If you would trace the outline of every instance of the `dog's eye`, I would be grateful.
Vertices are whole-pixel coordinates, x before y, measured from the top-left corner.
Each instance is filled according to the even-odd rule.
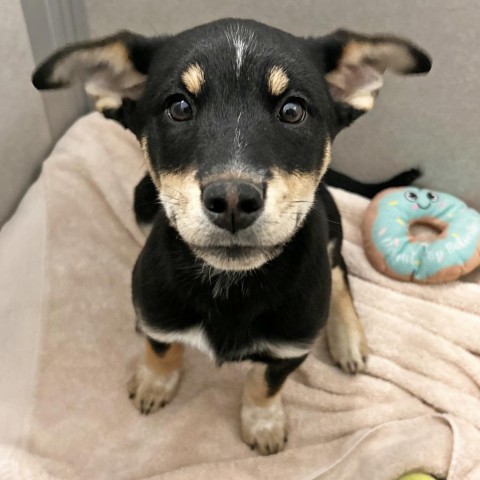
[[[193,110],[191,106],[185,98],[177,97],[168,105],[167,109],[167,113],[173,120],[178,121],[185,121],[191,119],[193,115]]]
[[[288,123],[298,123],[304,120],[306,112],[302,101],[298,99],[289,99],[284,103],[279,112],[279,117],[281,121]]]
[[[417,197],[416,193],[415,193],[411,191],[407,191],[406,193],[405,191],[405,197],[408,201],[412,202],[416,201],[418,197]]]

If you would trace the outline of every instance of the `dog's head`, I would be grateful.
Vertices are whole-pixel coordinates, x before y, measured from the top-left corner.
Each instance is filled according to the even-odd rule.
[[[426,73],[432,67],[428,55],[410,42],[391,36],[364,36],[341,30],[320,38],[300,38],[256,22],[241,20],[221,20],[170,37],[146,38],[126,31],[100,40],[66,47],[45,61],[33,75],[33,84],[40,89],[60,88],[80,79],[99,110],[119,120],[136,134],[142,146],[151,176],[157,186],[161,203],[170,222],[197,256],[216,268],[224,270],[246,270],[256,268],[275,256],[301,226],[314,201],[315,191],[330,162],[331,143],[337,133],[359,116],[372,108],[386,70],[402,74]]]

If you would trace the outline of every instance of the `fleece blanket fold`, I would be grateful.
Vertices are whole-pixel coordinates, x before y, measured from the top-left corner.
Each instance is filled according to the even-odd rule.
[[[164,480],[206,479],[392,480],[407,472],[422,471],[450,480],[480,480],[480,276],[478,271],[461,281],[445,285],[423,286],[398,282],[381,275],[368,264],[361,245],[360,222],[368,201],[340,190],[332,190],[343,216],[345,232],[344,254],[347,261],[355,304],[365,327],[371,353],[366,373],[353,377],[343,373],[330,361],[323,333],[305,364],[285,383],[284,402],[291,429],[286,451],[270,457],[260,457],[239,439],[239,410],[246,365],[234,364],[217,367],[201,353],[187,349],[184,376],[177,396],[169,406],[150,416],[141,416],[129,401],[125,386],[144,344],[134,331],[135,319],[130,297],[130,272],[146,237],[135,221],[132,205],[133,189],[146,170],[139,146],[133,136],[119,125],[94,113],[79,120],[63,137],[45,163],[40,178],[26,196],[14,217],[0,233],[0,479]]]

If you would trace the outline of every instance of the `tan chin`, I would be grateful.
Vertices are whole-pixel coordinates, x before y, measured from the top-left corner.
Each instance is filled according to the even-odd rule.
[[[247,248],[240,252],[238,252],[234,255],[229,255],[225,248],[193,247],[192,250],[197,257],[216,269],[224,271],[247,271],[259,268],[266,263],[279,255],[283,249],[279,246],[267,248]]]

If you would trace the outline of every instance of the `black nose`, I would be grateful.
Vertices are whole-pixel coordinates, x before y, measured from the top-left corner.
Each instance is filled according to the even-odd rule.
[[[233,233],[239,230],[244,229],[252,225],[259,216],[264,204],[264,191],[263,186],[252,182],[238,181],[233,180],[231,181],[217,181],[211,182],[205,185],[202,192],[202,200],[208,216],[214,224]]]

